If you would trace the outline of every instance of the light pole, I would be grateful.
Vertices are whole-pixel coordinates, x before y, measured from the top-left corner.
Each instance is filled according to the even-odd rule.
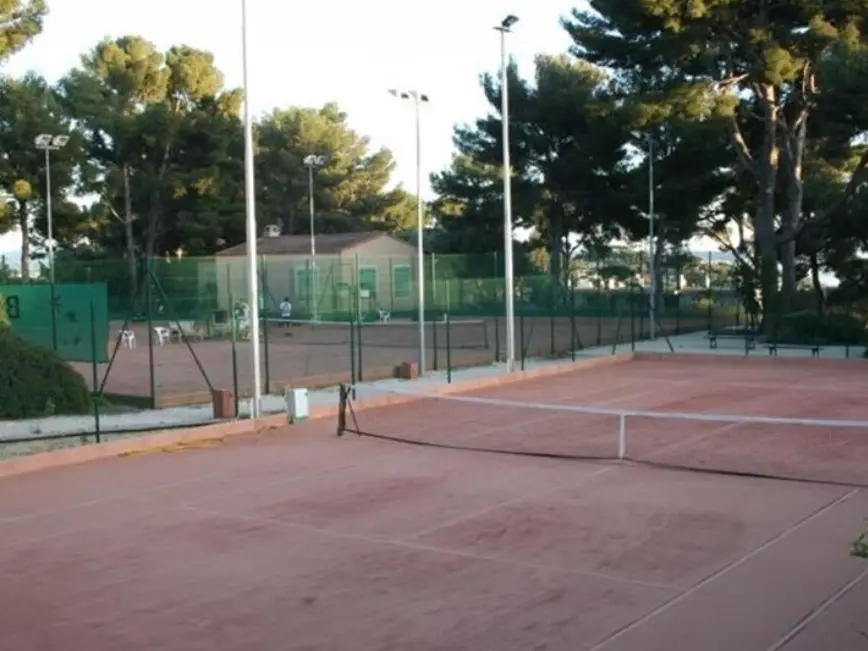
[[[401,90],[391,89],[389,93],[398,98],[413,102],[415,111],[416,165],[417,221],[417,286],[419,349],[419,375],[425,374],[426,365],[425,320],[424,271],[423,231],[424,225],[424,211],[422,195],[421,150],[421,105],[430,102],[427,95],[415,90]]]
[[[309,287],[312,304],[312,317],[315,322],[319,319],[316,293],[318,288],[317,275],[315,233],[315,214],[314,191],[314,168],[321,167],[325,164],[326,160],[325,156],[313,155],[308,155],[303,159],[303,163],[308,169],[309,208],[310,226],[310,246],[311,264],[309,272]]]
[[[654,186],[655,182],[654,167],[654,146],[653,135],[649,133],[648,138],[648,202],[649,224],[649,284],[650,288],[649,309],[649,334],[652,341],[656,339],[656,321],[655,317],[656,309],[656,271],[655,220],[655,191]]]
[[[515,15],[509,15],[494,29],[500,32],[501,68],[503,165],[504,250],[505,274],[506,355],[507,372],[513,372],[515,367],[515,333],[513,247],[511,191],[511,170],[509,150],[508,76],[506,45],[506,35],[519,20]]]
[[[58,150],[67,145],[70,139],[68,135],[57,135],[44,133],[36,136],[34,143],[36,148],[44,151],[45,161],[45,174],[46,192],[45,196],[47,225],[47,234],[50,284],[54,285],[55,280],[54,253],[52,194],[50,160],[50,151]]]
[[[259,272],[257,262],[257,234],[255,196],[254,155],[251,105],[249,87],[249,59],[248,55],[249,25],[247,14],[247,0],[241,0],[243,89],[244,101],[243,127],[244,139],[245,203],[248,276],[248,287],[250,318],[250,331],[252,356],[253,394],[250,416],[257,419],[260,415],[262,395],[259,332]]]

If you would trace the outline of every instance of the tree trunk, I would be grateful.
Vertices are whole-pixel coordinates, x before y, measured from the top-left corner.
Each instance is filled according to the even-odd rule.
[[[126,250],[128,260],[130,284],[129,288],[130,292],[130,309],[134,311],[137,302],[139,285],[138,281],[136,252],[133,228],[133,224],[132,201],[128,166],[125,163],[122,167],[124,195],[124,227]]]
[[[775,332],[779,314],[778,293],[778,259],[775,238],[775,197],[780,153],[777,139],[779,116],[779,107],[774,86],[769,85],[761,87],[760,101],[763,111],[763,136],[761,150],[757,162],[756,178],[758,198],[755,216],[756,240],[760,263],[760,282],[763,313],[763,327],[766,332]]]
[[[30,249],[30,225],[29,227],[27,204],[19,201],[17,209],[19,213],[18,217],[20,230],[22,238],[21,253],[21,262],[20,269],[22,282],[26,283],[30,283],[30,267],[29,263],[31,254]]]
[[[806,117],[797,118],[797,123],[792,129],[782,125],[781,133],[783,170],[786,180],[786,202],[782,217],[782,230],[785,235],[794,234],[797,230],[801,221],[804,195],[803,182],[803,164],[806,133]],[[781,303],[783,308],[790,307],[797,291],[797,286],[795,256],[796,252],[795,237],[792,237],[780,247],[780,258],[782,270],[781,287]]]

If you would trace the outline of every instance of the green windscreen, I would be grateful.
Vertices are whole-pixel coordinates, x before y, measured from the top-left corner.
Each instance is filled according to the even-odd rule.
[[[39,283],[27,285],[0,285],[0,294],[5,298],[6,308],[13,331],[25,339],[47,348],[55,348],[60,357],[68,361],[99,362],[108,362],[108,336],[109,330],[107,289],[105,283],[77,284],[55,284],[53,296],[50,284]]]

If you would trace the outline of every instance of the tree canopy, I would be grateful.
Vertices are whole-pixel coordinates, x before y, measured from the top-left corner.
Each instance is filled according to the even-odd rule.
[[[798,306],[800,288],[808,284],[825,302],[859,295],[868,271],[856,255],[868,245],[866,178],[868,174],[868,40],[862,30],[868,16],[868,0],[775,0],[707,0],[701,3],[674,3],[668,0],[595,0],[561,21],[574,44],[567,53],[537,56],[531,75],[523,76],[514,63],[508,68],[513,226],[530,231],[529,243],[515,246],[520,264],[546,265],[553,278],[566,283],[575,257],[647,240],[652,213],[658,264],[677,259],[697,235],[711,238],[738,261],[740,275],[761,289],[765,317]],[[51,154],[55,239],[69,253],[128,258],[132,274],[139,255],[208,255],[244,240],[243,134],[239,117],[241,90],[227,87],[211,53],[180,44],[162,50],[141,36],[127,35],[97,42],[56,85],[34,75],[0,80],[0,182],[6,197],[0,230],[21,230],[28,260],[45,240],[45,157],[31,145],[36,133],[66,133],[70,145]],[[415,197],[391,182],[395,163],[390,151],[373,149],[338,105],[275,107],[255,124],[256,196],[260,224],[279,224],[284,233],[308,233],[311,187],[318,233],[374,229],[405,231],[416,223]],[[499,75],[482,74],[479,89],[490,107],[485,115],[454,128],[454,160],[430,178],[435,195],[428,208],[429,246],[442,253],[489,254],[503,249],[503,212],[501,82]],[[2,59],[19,50],[39,32],[48,8],[39,0],[11,0],[2,4]],[[834,296],[819,290],[821,274],[836,273],[842,285]]]
[[[0,183],[6,199],[0,218],[0,233],[18,229],[22,236],[22,277],[29,278],[28,263],[47,239],[45,152],[34,147],[34,138],[41,133],[70,136],[67,145],[50,153],[54,239],[67,255],[127,258],[131,276],[135,279],[137,258],[167,255],[209,255],[244,240],[244,168],[243,130],[239,115],[243,99],[241,90],[227,87],[211,53],[180,44],[163,51],[139,35],[105,39],[83,54],[79,64],[53,85],[37,75],[0,78]],[[317,231],[403,230],[415,222],[416,198],[391,182],[395,162],[389,150],[372,150],[368,139],[352,130],[338,105],[328,104],[320,108],[290,107],[276,108],[254,124],[258,222],[280,225],[286,235],[309,232],[308,205],[311,179],[304,160],[313,154],[323,163],[312,170]],[[40,28],[46,5],[36,0],[3,4],[3,57],[19,50]]]

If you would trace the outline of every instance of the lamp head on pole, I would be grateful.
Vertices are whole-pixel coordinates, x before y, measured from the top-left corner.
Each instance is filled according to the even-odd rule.
[[[307,156],[303,160],[303,164],[307,167],[311,168],[318,167],[322,167],[326,162],[326,157],[321,155],[314,155],[312,154]]]
[[[388,93],[399,99],[414,101],[417,104],[428,103],[429,101],[427,94],[414,90],[390,89]]]
[[[510,14],[503,19],[499,25],[495,26],[495,30],[503,32],[510,32],[513,25],[517,23],[519,19],[517,16]]]
[[[46,149],[55,150],[60,149],[67,145],[70,139],[69,135],[61,134],[57,135],[44,133],[37,135],[34,139],[34,146],[38,149]]]

